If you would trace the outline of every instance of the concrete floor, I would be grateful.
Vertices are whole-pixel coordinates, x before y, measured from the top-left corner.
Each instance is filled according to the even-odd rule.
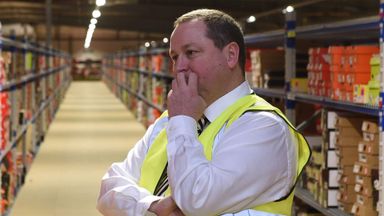
[[[102,215],[95,209],[101,178],[111,163],[123,160],[131,147],[143,136],[145,129],[141,124],[136,121],[132,115],[118,99],[109,91],[103,82],[72,82],[65,98],[46,136],[27,176],[25,184],[21,189],[12,208],[10,215],[17,216],[87,216]]]

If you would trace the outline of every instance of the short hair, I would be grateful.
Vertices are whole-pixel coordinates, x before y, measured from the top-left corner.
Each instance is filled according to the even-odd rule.
[[[243,32],[238,22],[233,18],[229,15],[221,11],[213,9],[198,9],[187,13],[179,17],[174,23],[174,27],[177,27],[179,24],[193,20],[201,20],[206,24],[207,28],[206,36],[212,40],[217,48],[222,49],[231,42],[236,42],[239,47],[239,63],[242,70],[244,73],[245,69],[246,53],[245,48],[244,37]]]

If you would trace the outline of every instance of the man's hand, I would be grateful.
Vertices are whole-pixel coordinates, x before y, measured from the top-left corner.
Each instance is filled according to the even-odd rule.
[[[184,216],[184,215],[180,209],[178,207],[170,195],[158,201],[152,203],[149,209],[148,210],[154,213],[158,216]]]
[[[172,90],[168,94],[168,113],[170,118],[177,115],[184,115],[189,116],[195,119],[196,121],[201,118],[206,107],[206,103],[202,97],[198,93],[198,76],[194,73],[189,73],[187,78],[185,73],[177,73],[175,78],[172,82]]]

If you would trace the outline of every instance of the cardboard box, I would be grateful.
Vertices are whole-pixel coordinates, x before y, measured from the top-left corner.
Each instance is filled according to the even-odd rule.
[[[338,132],[336,135],[336,146],[340,147],[357,146],[360,140],[361,140],[361,136],[360,135],[356,136],[341,136]]]
[[[379,163],[379,160],[378,155],[373,155],[361,153],[359,153],[358,156],[358,161],[367,164],[372,167],[378,167]]]
[[[355,190],[354,186],[355,187],[354,185],[340,184],[340,185],[339,189],[340,193],[347,194],[355,194]]]
[[[363,185],[356,183],[354,189],[355,192],[368,197],[373,197],[373,193],[374,189],[373,189],[372,185]]]
[[[339,129],[338,127],[339,134],[339,138],[350,137],[354,137],[358,138],[362,137],[363,134],[362,133],[360,129],[361,128],[351,127],[340,127]]]
[[[344,203],[353,204],[356,200],[356,193],[350,193],[340,192],[337,197],[338,201]]]
[[[340,201],[338,202],[339,206],[339,209],[345,212],[350,213],[351,213],[353,205],[355,204],[353,203],[345,203]]]
[[[351,212],[356,216],[377,216],[378,214],[378,212],[374,209],[370,207],[366,206],[356,203],[355,203],[352,208],[352,210]]]
[[[363,132],[363,140],[365,141],[378,143],[379,141],[379,133],[373,133],[367,132]]]
[[[358,145],[358,152],[373,155],[378,155],[379,153],[379,143],[375,142],[364,141],[360,141]]]
[[[340,177],[339,180],[340,184],[355,185],[356,181],[355,175],[344,175],[339,173]]]
[[[337,156],[338,155],[340,157],[352,157],[357,159],[358,157],[358,148],[355,146],[341,146],[336,149]]]
[[[339,159],[339,163],[337,163],[341,166],[350,166],[354,165],[357,160],[358,162],[358,157],[355,157],[346,155],[344,156],[340,156]]]
[[[359,194],[357,194],[356,197],[356,203],[366,206],[369,206],[373,208],[374,210],[376,207],[376,203],[374,201],[373,197],[370,197]]]
[[[377,169],[379,167],[375,166],[373,167],[368,164],[367,164],[360,162],[356,162],[353,169],[353,172],[358,175],[367,176],[371,176],[373,171]]]
[[[336,120],[336,128],[349,127],[360,129],[363,121],[365,120],[362,118],[356,118],[348,116],[349,117],[338,116]]]
[[[355,181],[357,184],[364,185],[371,185],[373,188],[373,182],[372,177],[368,176],[355,175]]]
[[[339,167],[339,172],[343,175],[349,176],[351,175],[355,175],[355,173],[353,171],[354,166],[349,165],[351,166],[349,166],[343,165]]]
[[[379,133],[379,129],[378,124],[376,121],[371,121],[365,120],[364,122],[363,120],[362,127],[362,131],[364,132],[375,133]]]

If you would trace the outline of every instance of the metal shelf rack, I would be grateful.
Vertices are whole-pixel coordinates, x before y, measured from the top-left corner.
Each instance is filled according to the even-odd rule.
[[[292,70],[292,65],[296,65],[296,58],[288,55],[295,55],[295,51],[291,50],[296,48],[288,45],[287,39],[293,40],[293,44],[296,45],[296,39],[305,40],[323,41],[326,44],[343,42],[354,43],[376,43],[380,42],[381,64],[382,66],[384,63],[384,0],[380,0],[380,12],[379,16],[368,17],[337,22],[324,24],[296,27],[295,19],[291,19],[296,15],[286,16],[286,26],[292,25],[290,29],[284,29],[244,36],[246,45],[261,47],[273,47],[280,46],[285,43],[286,55],[285,59],[286,83],[285,89],[290,89],[289,83],[290,78],[294,77],[295,70]],[[366,115],[378,117],[380,124],[380,143],[379,182],[376,187],[379,191],[379,200],[377,209],[380,215],[384,216],[384,178],[383,174],[384,168],[383,159],[384,151],[382,138],[384,126],[384,117],[382,104],[378,107],[333,100],[329,98],[299,93],[287,92],[283,89],[270,89],[254,88],[255,93],[264,96],[276,98],[285,99],[290,105],[296,101],[323,105],[324,107],[328,107],[350,112],[358,113]],[[327,216],[345,216],[350,215],[340,210],[325,208],[315,201],[312,195],[305,189],[297,187],[295,196]],[[384,67],[381,67],[380,77],[380,102],[384,101]],[[288,118],[292,117],[291,113],[287,113]],[[287,107],[289,112],[292,107]],[[377,39],[380,34],[380,40]]]

